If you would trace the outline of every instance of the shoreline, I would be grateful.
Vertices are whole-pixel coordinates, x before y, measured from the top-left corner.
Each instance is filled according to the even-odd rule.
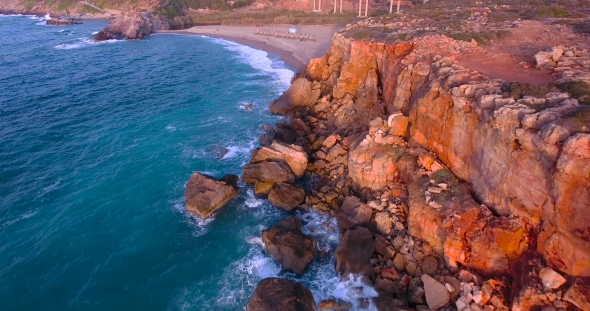
[[[331,43],[333,35],[341,27],[333,26],[305,26],[284,25],[280,26],[255,27],[253,26],[197,26],[182,30],[165,30],[157,31],[156,34],[172,34],[199,35],[223,39],[231,41],[268,52],[279,56],[282,61],[296,73],[301,72],[307,65],[312,58],[320,57],[326,53]],[[294,27],[298,28],[302,33],[311,34],[316,38],[315,41],[302,41],[291,39],[264,36],[255,34],[255,30],[265,30],[285,32]]]
[[[226,35],[208,34],[200,34],[186,31],[182,30],[177,30],[173,31],[159,31],[155,34],[177,34],[199,36],[203,36],[222,39],[231,41],[257,49],[259,49],[279,56],[282,61],[292,70],[296,73],[301,70],[305,68],[306,64],[295,58],[293,54],[288,51],[283,50],[262,42],[254,40],[238,37],[234,37]]]

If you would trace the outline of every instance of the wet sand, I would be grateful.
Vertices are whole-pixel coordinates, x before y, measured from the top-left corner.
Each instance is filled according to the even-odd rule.
[[[280,25],[278,26],[259,27],[251,26],[196,26],[185,30],[163,31],[159,31],[159,33],[170,33],[202,35],[226,39],[232,41],[266,51],[280,56],[283,61],[290,67],[296,71],[301,71],[308,63],[310,59],[324,55],[330,46],[333,35],[341,27],[330,25],[298,26],[288,25]],[[315,41],[280,38],[255,34],[256,30],[264,30],[282,32],[288,32],[290,28],[297,28],[299,33],[314,35]]]

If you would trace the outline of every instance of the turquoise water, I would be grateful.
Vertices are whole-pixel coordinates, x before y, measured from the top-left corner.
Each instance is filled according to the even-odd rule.
[[[25,16],[0,16],[0,151],[0,310],[243,310],[258,281],[263,277],[280,276],[298,280],[311,288],[317,301],[344,290],[334,272],[332,258],[316,259],[305,276],[299,277],[281,271],[264,252],[259,232],[288,216],[263,201],[254,199],[251,188],[243,187],[240,195],[212,219],[204,221],[185,213],[184,186],[193,171],[206,172],[217,177],[230,173],[239,174],[243,164],[249,160],[249,151],[257,146],[260,124],[279,122],[280,118],[270,114],[266,106],[286,88],[293,73],[277,57],[255,49],[222,40],[195,36],[157,35],[141,41],[91,43],[85,40],[105,25],[105,21],[88,21],[81,25],[62,27],[43,26],[39,19]],[[302,216],[307,224],[305,230],[318,238],[321,248],[334,248],[338,235],[320,226],[327,218],[313,213]],[[214,144],[230,149],[225,158],[216,161],[207,151]],[[252,102],[255,108],[249,112],[240,107]]]

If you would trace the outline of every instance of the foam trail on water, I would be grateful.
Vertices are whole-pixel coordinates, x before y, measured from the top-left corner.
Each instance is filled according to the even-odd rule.
[[[53,47],[56,49],[63,50],[77,49],[95,45],[109,43],[122,42],[125,40],[114,40],[114,39],[102,41],[99,42],[93,41],[89,38],[78,38],[79,42],[67,44],[61,44]],[[71,36],[71,33],[67,34]]]

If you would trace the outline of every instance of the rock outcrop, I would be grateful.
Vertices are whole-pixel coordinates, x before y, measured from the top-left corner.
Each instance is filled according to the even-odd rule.
[[[291,217],[282,221],[275,226],[262,232],[262,238],[267,252],[283,269],[291,271],[297,274],[302,274],[311,261],[314,259],[314,251],[316,247],[315,239],[301,232],[302,227],[301,220],[296,217]]]
[[[237,185],[238,177],[234,175],[226,175],[219,181],[213,177],[198,173],[194,173],[190,178],[186,186],[185,192],[186,204],[187,210],[195,214],[204,219],[209,217],[216,211],[238,194],[238,189]]]
[[[269,160],[277,160],[286,162],[289,166],[297,178],[302,178],[308,163],[307,155],[300,146],[284,144],[278,141],[274,141],[268,146],[254,150],[252,154],[251,163],[258,163]]]
[[[102,41],[115,39],[116,40],[130,40],[141,39],[159,30],[164,30],[169,28],[167,22],[156,18],[148,13],[128,13],[120,16],[111,21],[109,25],[102,29],[99,33],[94,36],[94,41]]]
[[[335,215],[343,235],[335,254],[337,271],[344,276],[350,273],[365,275],[373,282],[380,296],[373,301],[380,309],[409,307],[419,310],[446,308],[461,310],[527,310],[583,308],[588,287],[583,281],[590,275],[589,221],[586,216],[590,206],[590,116],[579,87],[589,69],[590,55],[569,47],[539,55],[538,59],[557,74],[568,72],[561,80],[569,82],[570,93],[556,91],[554,86],[530,96],[525,86],[491,78],[461,65],[453,57],[464,51],[477,49],[477,44],[457,41],[441,35],[430,35],[392,43],[350,39],[342,32],[334,36],[332,47],[325,56],[312,60],[290,90],[290,95],[272,104],[273,111],[291,116],[291,123],[278,126],[273,137],[301,146],[309,156],[306,174],[313,175],[312,189],[306,193],[305,204],[317,210]],[[370,24],[369,20],[345,28],[354,30]],[[568,287],[572,290],[569,298],[564,293]]]
[[[315,311],[315,302],[311,291],[306,287],[296,282],[284,279],[276,278],[268,278],[260,281],[257,286],[251,298],[246,307],[248,311],[273,311],[277,310],[292,311]]]

